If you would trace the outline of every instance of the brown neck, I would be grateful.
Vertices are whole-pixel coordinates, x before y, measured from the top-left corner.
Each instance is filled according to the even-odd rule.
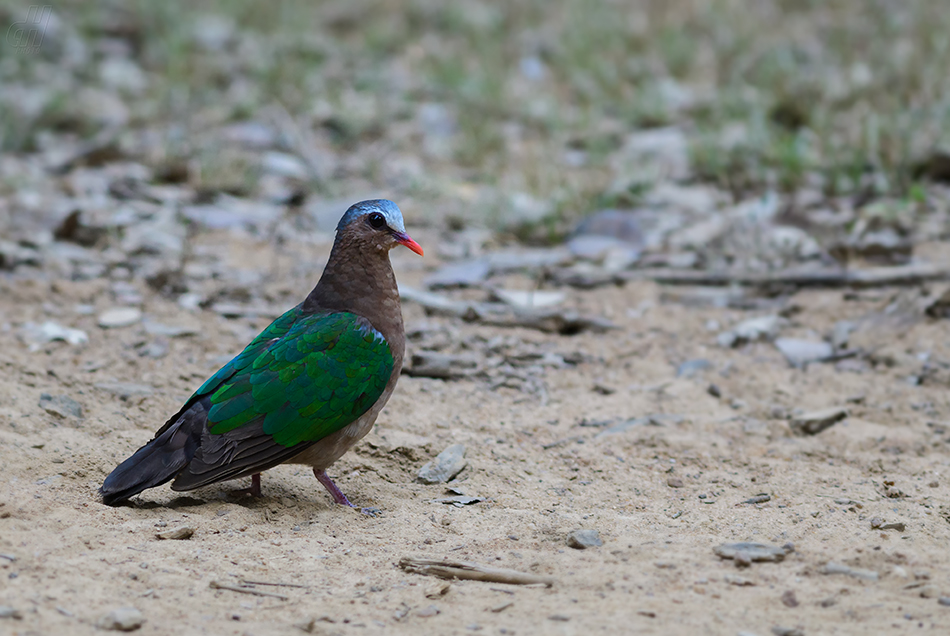
[[[319,313],[329,311],[349,312],[366,318],[389,342],[396,362],[396,375],[401,367],[405,344],[405,339],[399,295],[388,252],[374,245],[364,245],[356,241],[338,238],[333,247],[322,277],[303,303],[303,310],[307,313]]]

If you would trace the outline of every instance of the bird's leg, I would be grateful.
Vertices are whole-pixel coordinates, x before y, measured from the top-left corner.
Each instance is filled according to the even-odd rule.
[[[315,476],[331,495],[337,504],[344,505],[353,508],[357,507],[352,504],[341,490],[336,485],[326,473],[325,470],[318,470],[314,468],[313,472]],[[373,517],[377,517],[382,514],[382,510],[374,507],[364,507],[359,510],[364,514]]]
[[[242,495],[247,494],[258,499],[262,496],[261,487],[261,473],[255,473],[251,475],[251,486],[248,488],[235,490],[231,492],[231,494],[238,495]]]
[[[331,495],[335,503],[351,507],[355,507],[348,499],[345,495],[336,485],[326,473],[325,470],[318,470],[314,467],[313,471],[315,476]]]

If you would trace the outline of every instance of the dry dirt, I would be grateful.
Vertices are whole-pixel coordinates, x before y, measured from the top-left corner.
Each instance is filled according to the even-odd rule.
[[[950,393],[938,374],[917,387],[907,381],[923,367],[922,353],[950,360],[947,320],[877,325],[875,355],[868,364],[818,364],[794,370],[768,342],[721,349],[709,320],[725,328],[755,313],[666,302],[660,288],[648,282],[592,291],[570,291],[570,304],[614,320],[622,328],[613,333],[557,336],[521,329],[502,330],[426,316],[418,306],[404,306],[408,326],[445,324],[474,350],[499,335],[555,354],[584,354],[582,363],[545,371],[545,393],[528,393],[475,380],[446,381],[404,376],[373,433],[329,471],[355,504],[382,509],[376,518],[334,505],[309,471],[291,465],[264,473],[262,499],[233,496],[228,491],[247,484],[221,484],[185,494],[158,487],[115,509],[100,504],[95,490],[114,465],[144,443],[201,381],[267,323],[264,318],[228,320],[210,311],[188,311],[141,285],[144,315],[159,323],[199,327],[198,335],[170,338],[166,357],[139,356],[140,346],[151,339],[141,324],[106,331],[75,306],[110,307],[108,281],[0,280],[0,554],[0,604],[17,609],[23,618],[0,618],[0,634],[82,634],[98,632],[96,622],[115,607],[136,606],[145,618],[140,634],[685,634],[770,634],[777,625],[812,634],[950,633],[950,611],[936,597],[950,595]],[[786,335],[828,332],[836,320],[861,317],[888,305],[900,289],[847,292],[840,290],[798,292]],[[435,579],[405,572],[396,565],[403,556],[458,559],[543,574],[556,580],[551,588]],[[434,502],[446,488],[413,483],[417,469],[452,442],[467,445],[469,465],[450,486],[487,500],[461,508]],[[795,545],[785,561],[742,568],[713,554],[714,546],[736,540]],[[19,337],[21,324],[51,319],[89,333],[84,347],[57,342],[31,353]],[[788,413],[845,405],[851,416],[814,437],[792,436]],[[316,280],[327,250],[315,247],[306,271],[276,270],[290,304]],[[264,245],[210,234],[204,240],[228,245],[243,266],[280,261]],[[38,405],[42,393],[70,396],[83,406],[83,418],[53,416]],[[294,585],[259,588],[286,596],[285,600],[211,588],[212,582],[238,586],[243,579]],[[583,550],[568,548],[567,535],[579,527],[599,531],[604,546]],[[95,385],[115,381],[150,385],[152,394],[121,399]],[[419,284],[423,266],[408,253],[395,257],[400,281]],[[667,415],[613,435],[594,425],[648,415]],[[879,573],[876,581],[823,572],[828,561]],[[680,362],[708,358],[712,368],[690,378],[676,377]],[[188,540],[158,540],[155,533],[183,525],[196,528]],[[905,529],[871,529],[874,517]],[[772,497],[759,505],[740,503],[762,492]]]

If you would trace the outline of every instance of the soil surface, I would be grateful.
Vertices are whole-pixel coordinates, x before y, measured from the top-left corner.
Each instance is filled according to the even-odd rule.
[[[102,618],[117,608],[135,607],[144,618],[139,634],[737,634],[821,634],[950,633],[950,610],[937,599],[950,595],[950,371],[933,361],[950,360],[948,322],[885,312],[920,290],[801,290],[783,304],[784,336],[819,338],[842,319],[860,323],[852,344],[874,354],[793,368],[770,341],[723,348],[718,333],[758,313],[682,302],[683,290],[642,282],[591,290],[568,290],[568,306],[614,321],[618,330],[565,336],[429,316],[417,304],[404,304],[410,357],[428,338],[445,339],[443,348],[507,361],[532,359],[521,382],[474,376],[453,380],[404,376],[372,433],[328,472],[357,506],[379,508],[376,517],[334,505],[308,469],[281,466],[263,474],[263,498],[231,494],[249,480],[179,494],[160,486],[115,509],[101,504],[95,491],[115,465],[147,441],[198,385],[269,322],[266,315],[229,318],[208,309],[187,309],[136,281],[145,320],[125,327],[100,328],[96,317],[116,304],[109,280],[0,279],[0,602],[20,617],[0,618],[0,633],[95,634]],[[330,244],[274,249],[264,242],[213,232],[202,236],[197,248],[227,250],[234,268],[263,268],[275,313],[298,302],[317,279]],[[397,565],[404,556],[467,561],[551,577],[551,587],[439,579],[406,572]],[[449,485],[416,484],[416,471],[444,448],[464,443],[468,465]],[[788,546],[783,561],[746,564],[718,557],[713,548],[732,541]],[[29,349],[21,326],[49,320],[87,333],[87,344],[53,342]],[[792,423],[801,413],[838,407],[848,416],[816,435],[794,435]],[[393,254],[399,282],[419,286],[425,261],[405,252]],[[577,529],[597,530],[604,545],[581,550],[569,547],[568,536]],[[185,526],[195,530],[188,539],[158,539],[157,534]],[[460,494],[482,499],[460,506],[432,501]],[[523,288],[531,283],[512,275],[505,284]],[[425,246],[439,240],[423,231],[416,238]]]

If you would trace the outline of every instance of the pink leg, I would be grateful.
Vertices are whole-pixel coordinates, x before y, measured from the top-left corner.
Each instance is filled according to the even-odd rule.
[[[318,470],[314,468],[313,472],[315,476],[331,495],[335,503],[351,507],[355,507],[347,498],[326,473],[325,470]]]
[[[240,495],[247,494],[253,497],[259,498],[262,496],[261,487],[261,473],[256,473],[251,475],[252,482],[249,488],[235,490],[230,494]]]

